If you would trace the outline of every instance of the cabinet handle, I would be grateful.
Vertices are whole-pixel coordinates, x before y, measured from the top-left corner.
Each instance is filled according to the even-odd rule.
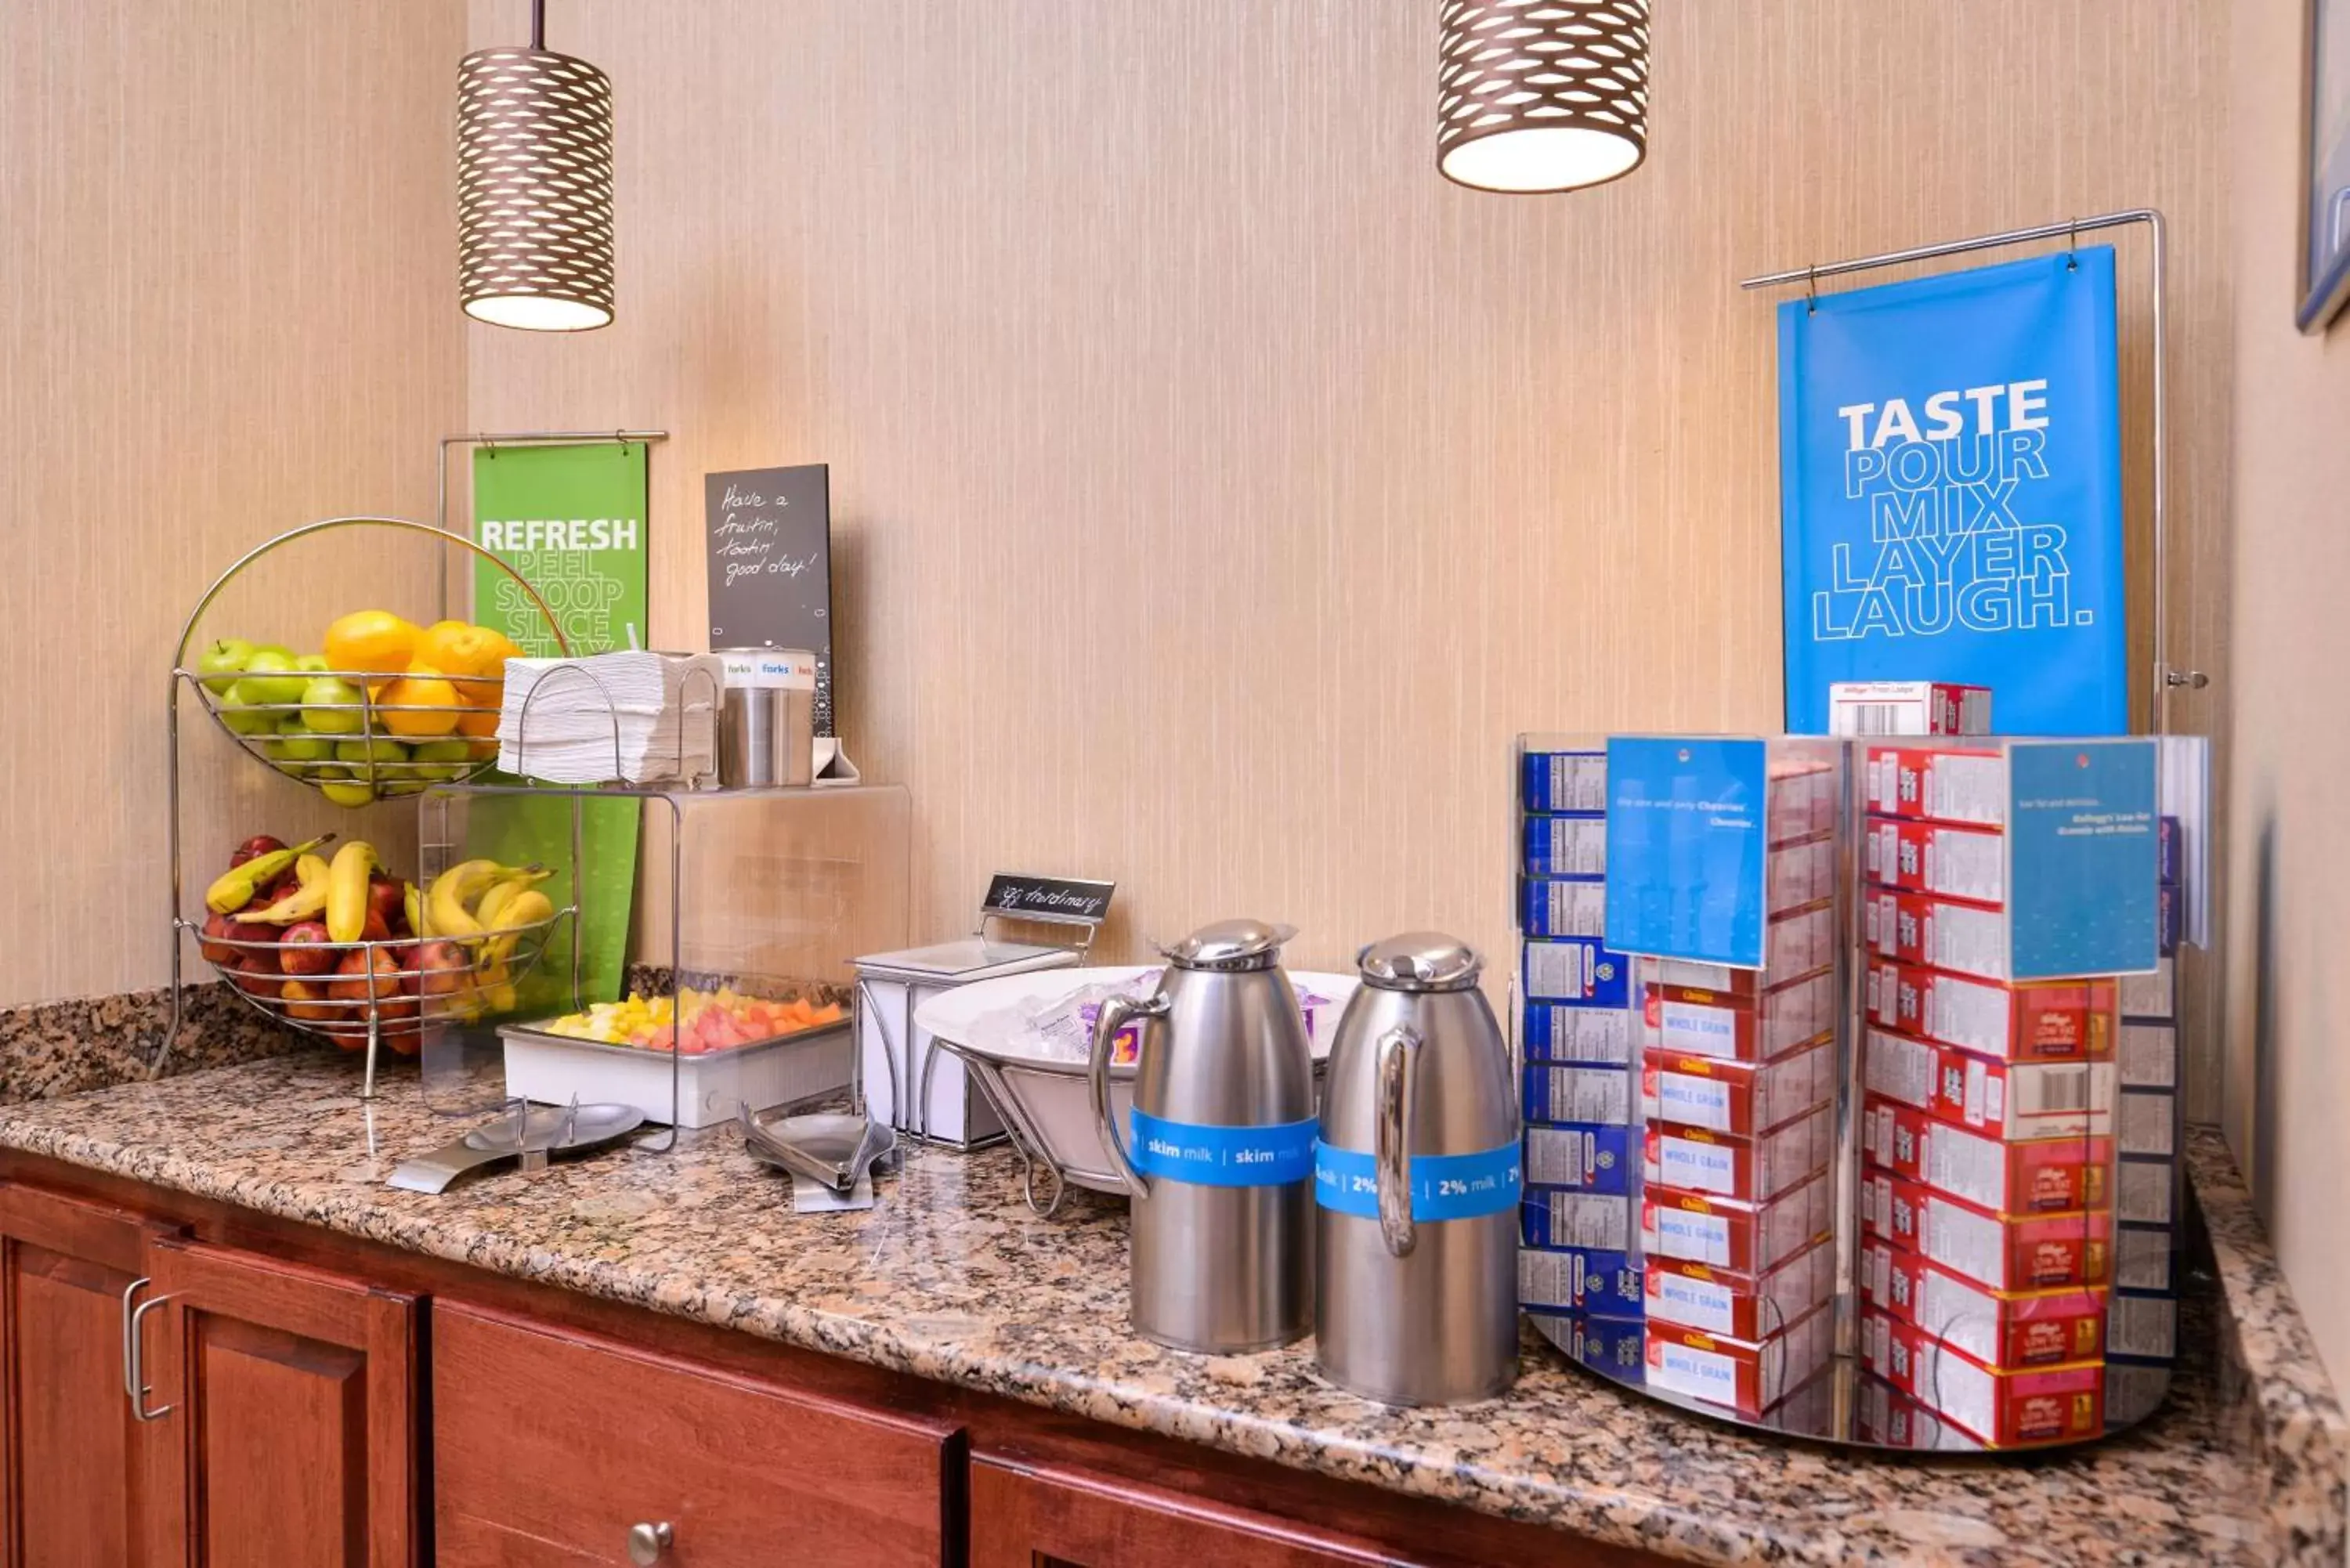
[[[144,1317],[151,1311],[176,1298],[169,1294],[132,1304],[139,1292],[152,1282],[141,1277],[126,1289],[123,1299],[125,1308],[123,1353],[125,1392],[132,1406],[134,1417],[142,1423],[161,1420],[177,1407],[171,1404],[151,1411],[145,1407],[145,1396],[153,1390],[145,1378],[140,1334]]]
[[[674,1531],[670,1521],[635,1523],[629,1532],[628,1546],[630,1561],[639,1568],[649,1568],[657,1563],[674,1541]]]

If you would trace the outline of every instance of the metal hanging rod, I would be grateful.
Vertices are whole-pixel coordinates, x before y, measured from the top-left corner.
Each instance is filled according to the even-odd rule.
[[[2140,224],[2149,229],[2153,377],[2151,407],[2153,452],[2151,498],[2153,564],[2153,674],[2150,726],[2155,733],[2169,732],[2169,695],[2176,686],[2199,690],[2210,683],[2203,671],[2175,670],[2168,661],[2168,430],[2166,385],[2167,263],[2164,219],[2157,209],[2138,208],[1784,270],[1743,279],[1740,287],[1750,290],[1801,283],[1814,286],[1819,279],[1996,248],[2062,239],[2076,242],[2081,234]]]

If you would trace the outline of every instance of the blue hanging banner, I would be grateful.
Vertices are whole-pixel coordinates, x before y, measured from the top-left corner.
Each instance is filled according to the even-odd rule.
[[[1521,1149],[1515,1141],[1489,1149],[1457,1155],[1414,1155],[1407,1165],[1412,1220],[1422,1222],[1473,1218],[1518,1208],[1523,1191]],[[1358,1218],[1378,1218],[1376,1160],[1371,1153],[1335,1147],[1317,1140],[1313,1147],[1316,1202],[1323,1208]]]
[[[1606,944],[1618,952],[1759,970],[1765,961],[1768,754],[1762,740],[1617,737],[1607,741],[1609,805],[1607,820],[1607,879],[1604,904]]]
[[[2001,734],[2112,734],[2126,731],[2128,678],[2113,248],[2099,246],[1886,286],[1789,301],[1779,308],[1786,726],[1792,733],[1825,733],[1830,682],[1926,679],[1991,687]]]
[[[1219,1187],[1277,1186],[1305,1180],[1313,1175],[1314,1149],[1319,1124],[1317,1116],[1279,1125],[1228,1126],[1177,1122],[1154,1116],[1136,1107],[1131,1111],[1131,1162],[1145,1177]]]

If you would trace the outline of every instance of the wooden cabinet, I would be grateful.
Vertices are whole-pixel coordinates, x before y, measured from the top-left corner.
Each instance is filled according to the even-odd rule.
[[[133,1214],[10,1183],[0,1186],[0,1515],[6,1568],[126,1568],[140,1560],[137,1543],[144,1527],[141,1472],[160,1449],[151,1428],[134,1420],[124,1389],[124,1293],[143,1272],[148,1231]]]
[[[1256,1513],[1068,1467],[1046,1467],[988,1456],[973,1456],[971,1466],[971,1568],[1409,1568],[1408,1561],[1372,1545]]]
[[[156,1499],[153,1562],[174,1568],[405,1568],[421,1561],[415,1524],[421,1453],[415,1400],[417,1328],[414,1299],[345,1277],[201,1243],[163,1241],[149,1248],[153,1293],[169,1303],[141,1349],[155,1403],[171,1410],[160,1424],[172,1440],[175,1485]]]
[[[442,1302],[434,1307],[432,1368],[436,1536],[440,1568],[521,1568],[629,1563],[629,1534],[635,1526],[669,1525],[672,1544],[659,1560],[698,1568],[754,1568],[779,1563],[937,1565],[945,1556],[962,1451],[954,1425],[855,1407],[503,1314]]]

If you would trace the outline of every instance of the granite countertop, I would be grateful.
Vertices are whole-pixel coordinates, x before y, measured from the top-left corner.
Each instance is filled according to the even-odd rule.
[[[1035,1218],[1020,1200],[1017,1162],[1006,1152],[916,1151],[869,1212],[795,1216],[785,1182],[744,1156],[731,1127],[689,1135],[673,1156],[635,1148],[527,1176],[509,1172],[429,1198],[381,1185],[397,1160],[452,1136],[400,1073],[368,1108],[349,1061],[306,1054],[0,1109],[0,1144],[439,1257],[1321,1473],[1697,1561],[2189,1563],[2343,1561],[2343,1418],[2256,1227],[2209,1214],[2221,1282],[2168,1408],[2137,1428],[2090,1448],[2024,1458],[1875,1458],[1770,1441],[1653,1405],[1597,1380],[1530,1337],[1521,1381],[1505,1398],[1443,1411],[1391,1411],[1335,1390],[1315,1376],[1309,1349],[1210,1359],[1161,1350],[1126,1330],[1124,1205],[1074,1192],[1055,1220]]]

